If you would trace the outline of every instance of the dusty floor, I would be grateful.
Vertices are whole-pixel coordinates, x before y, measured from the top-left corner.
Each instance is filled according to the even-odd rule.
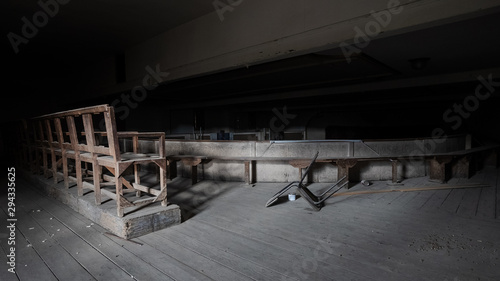
[[[266,200],[285,185],[273,183],[258,183],[253,186],[237,183],[203,181],[191,187],[189,179],[176,179],[168,185],[169,201],[180,205],[183,210],[183,224],[127,241],[106,234],[106,230],[58,202],[40,194],[21,179],[17,180],[16,201],[16,275],[8,272],[7,256],[9,252],[8,229],[3,226],[0,231],[0,280],[500,280],[500,193],[498,189],[500,169],[487,168],[470,179],[452,179],[447,185],[485,183],[491,187],[411,192],[400,192],[332,197],[320,212],[313,211],[303,199],[292,201],[283,200],[269,208],[264,207]],[[405,180],[403,188],[438,185],[423,178]],[[375,182],[370,186],[355,185],[350,191],[389,189],[385,182]],[[0,221],[7,222],[7,202],[5,194],[1,199]],[[316,192],[325,188],[326,184],[313,184],[309,187]]]

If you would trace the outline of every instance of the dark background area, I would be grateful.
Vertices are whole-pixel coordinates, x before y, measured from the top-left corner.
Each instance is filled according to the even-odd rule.
[[[269,128],[276,111],[283,112],[284,108],[295,117],[285,126],[285,130],[296,131],[320,130],[329,139],[371,139],[429,137],[435,128],[441,128],[448,134],[471,133],[479,141],[500,141],[499,114],[500,98],[498,89],[464,117],[454,113],[447,115],[456,121],[445,120],[444,114],[474,95],[476,87],[481,84],[476,77],[491,75],[495,81],[500,81],[500,39],[497,35],[500,27],[500,13],[492,13],[465,20],[387,37],[376,38],[348,63],[339,48],[301,55],[277,61],[259,64],[223,72],[162,83],[141,100],[127,103],[123,97],[132,95],[130,89],[100,96],[79,94],[93,75],[84,71],[85,67],[110,56],[116,58],[116,84],[127,81],[124,50],[162,32],[154,26],[172,26],[213,11],[211,5],[200,6],[196,11],[177,11],[177,18],[166,18],[153,14],[148,21],[123,12],[112,17],[113,5],[106,6],[101,11],[102,15],[92,19],[92,11],[75,2],[73,9],[62,11],[27,44],[21,45],[19,54],[15,54],[6,36],[2,39],[3,97],[1,142],[5,143],[12,140],[13,124],[17,120],[57,111],[105,103],[115,105],[120,130],[148,130],[163,131],[169,134],[189,134],[201,127],[205,132],[230,131],[235,132],[256,131]],[[6,1],[2,6],[2,33],[6,35],[22,26],[21,17],[36,11],[36,6]],[[423,67],[415,67],[410,60],[426,57]],[[77,10],[82,16],[74,16]]]

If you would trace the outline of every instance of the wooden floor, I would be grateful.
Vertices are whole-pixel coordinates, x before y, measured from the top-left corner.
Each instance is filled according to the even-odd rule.
[[[3,226],[0,231],[0,280],[282,280],[500,280],[500,200],[499,183],[500,169],[488,168],[469,179],[452,180],[447,184],[487,183],[492,187],[412,192],[400,192],[332,197],[320,212],[314,212],[303,199],[282,202],[269,208],[264,207],[266,201],[285,184],[265,183],[248,186],[242,183],[228,183],[204,181],[191,187],[189,179],[176,179],[168,185],[170,201],[182,206],[184,223],[129,241],[110,236],[103,229],[59,202],[40,194],[21,179],[17,179],[16,204],[17,227],[16,238],[16,274],[7,272],[7,229]],[[404,188],[437,184],[428,182],[426,177],[406,180]],[[385,182],[375,182],[370,187],[357,185],[350,190],[389,189]],[[2,195],[0,220],[6,223],[6,196]],[[326,184],[313,184],[309,187],[316,192],[324,188]]]

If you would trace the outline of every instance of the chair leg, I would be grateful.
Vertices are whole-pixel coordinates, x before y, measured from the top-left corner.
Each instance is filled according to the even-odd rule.
[[[41,148],[37,147],[35,149],[35,173],[37,176],[40,175],[40,168],[41,164],[40,153],[40,149]]]
[[[301,187],[299,186],[298,190],[301,195],[310,205],[315,211],[320,211],[324,204],[322,202],[318,204],[315,203],[315,201],[318,201],[316,196],[311,193],[307,188],[303,186]]]
[[[134,164],[134,172],[135,182],[136,184],[140,184],[141,182],[140,183],[140,178],[139,171],[140,173],[140,168],[139,164]],[[141,191],[137,190],[136,192],[136,196],[139,197],[141,197]]]
[[[89,175],[88,170],[89,172],[88,168],[88,164],[86,161],[84,164],[84,169],[85,173],[84,173],[86,177]]]
[[[46,151],[43,151],[42,157],[43,165],[43,174],[45,178],[49,178],[49,177],[48,160]]]
[[[117,216],[119,217],[123,217],[124,215],[124,209],[121,203],[121,197],[123,194],[123,185],[122,178],[120,177],[118,171],[115,176],[116,194],[117,212]]]
[[[78,158],[76,159],[75,160],[75,165],[77,182],[78,194],[78,196],[83,196],[83,178],[82,171],[81,162]]]
[[[97,164],[97,160],[92,163],[93,167],[93,171],[94,187],[95,199],[96,205],[101,205],[102,198],[101,196],[100,181],[102,169],[102,167]]]
[[[57,163],[56,156],[54,155],[52,155],[52,173],[54,184],[57,184],[58,182],[57,167]]]
[[[66,189],[69,189],[69,182],[68,165],[68,160],[66,156],[64,154],[62,157],[62,161],[63,175],[64,185]],[[64,151],[63,154],[65,153]]]
[[[160,181],[160,187],[163,192],[164,189],[165,194],[165,198],[161,201],[161,205],[163,206],[167,206],[167,194],[166,173],[166,169],[164,169],[160,167],[159,169]]]

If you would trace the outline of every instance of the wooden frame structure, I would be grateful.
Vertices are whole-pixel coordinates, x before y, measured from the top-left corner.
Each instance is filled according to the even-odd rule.
[[[28,161],[35,164],[31,167],[32,172],[40,175],[40,167],[45,177],[53,176],[55,185],[62,180],[66,189],[70,187],[70,182],[75,182],[78,189],[78,195],[82,197],[85,187],[94,191],[96,204],[100,205],[103,200],[102,195],[116,200],[118,217],[123,217],[125,208],[144,205],[160,201],[163,207],[167,205],[166,175],[167,161],[164,154],[165,148],[165,134],[161,132],[117,132],[114,107],[107,105],[99,105],[40,116],[31,120],[32,132],[29,125],[23,124],[24,135],[34,135],[35,141],[26,143],[29,148],[35,151],[35,160]],[[157,167],[157,183],[152,186],[141,185],[141,177],[140,166],[152,163]],[[156,153],[141,153],[139,146],[139,139],[146,139],[158,142]],[[120,151],[119,139],[131,139],[133,148],[131,152]],[[133,196],[126,196],[133,191],[136,197],[142,197],[143,193],[150,196],[133,201]],[[133,181],[127,179],[125,171],[133,169]],[[96,130],[95,125],[98,119],[104,131]],[[103,173],[103,167],[111,174]],[[111,186],[115,189],[105,188]]]
[[[488,156],[491,162],[496,166],[500,146],[496,145],[491,145],[451,152],[413,155],[376,156],[370,157],[349,157],[327,158],[317,158],[315,162],[328,163],[337,166],[338,172],[338,179],[345,177],[349,183],[352,177],[352,168],[356,166],[358,162],[383,161],[390,161],[392,172],[392,184],[399,182],[398,167],[399,162],[403,164],[408,161],[429,161],[429,180],[437,182],[444,183],[453,176],[463,178],[469,178],[481,161]],[[303,178],[302,170],[308,167],[311,160],[306,158],[286,157],[227,157],[207,156],[185,155],[170,155],[166,157],[170,161],[169,174],[170,179],[177,177],[176,162],[180,161],[184,164],[191,167],[191,174],[192,184],[198,183],[197,166],[202,163],[207,163],[213,160],[224,161],[243,161],[245,165],[245,180],[246,184],[250,184],[254,183],[255,166],[257,161],[270,162],[286,162],[295,168],[298,168],[299,174],[299,180]],[[351,187],[348,183],[347,187]]]

